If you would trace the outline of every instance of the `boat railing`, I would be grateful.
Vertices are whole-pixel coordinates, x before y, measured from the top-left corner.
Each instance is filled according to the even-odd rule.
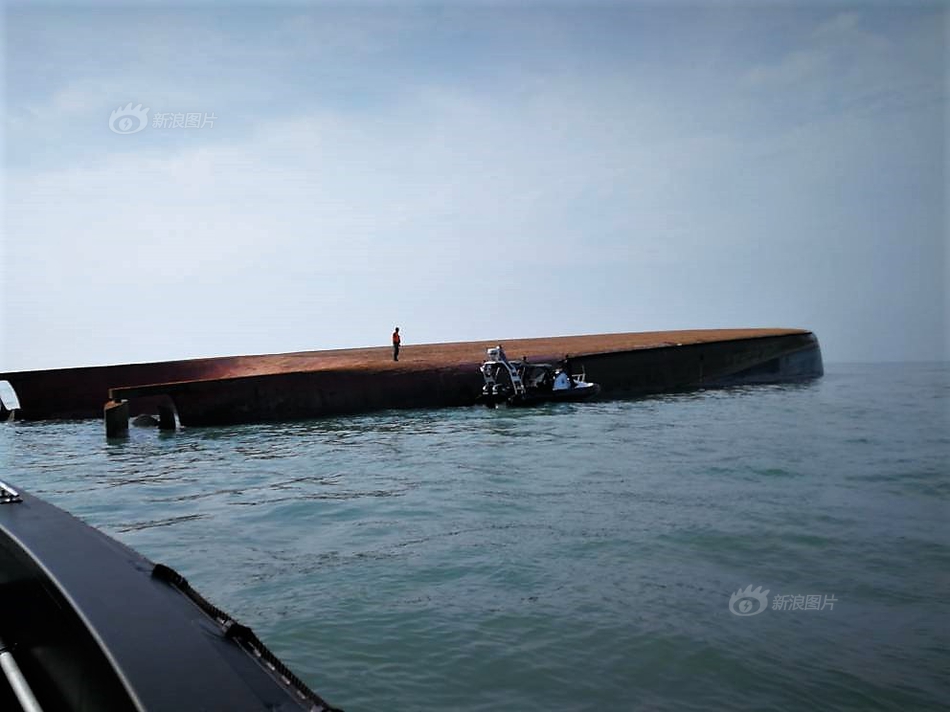
[[[13,488],[2,481],[0,481],[0,504],[7,504],[21,502],[22,500],[19,493]]]
[[[0,639],[0,670],[8,682],[23,712],[43,712],[29,684],[23,675],[12,653],[12,646],[8,646],[4,641]]]

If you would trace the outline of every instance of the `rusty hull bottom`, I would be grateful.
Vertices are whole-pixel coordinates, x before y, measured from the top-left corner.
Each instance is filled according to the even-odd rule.
[[[19,420],[101,418],[110,393],[129,400],[130,415],[154,414],[173,405],[183,425],[213,425],[316,417],[393,408],[441,407],[471,404],[482,388],[478,367],[492,341],[405,345],[398,363],[392,362],[390,347],[363,348],[229,357],[1,373],[16,391],[20,407],[14,415]],[[528,357],[532,361],[551,361],[570,354],[576,369],[585,368],[590,379],[601,384],[603,397],[627,397],[685,389],[748,383],[775,383],[815,377],[823,374],[819,344],[813,333],[796,329],[711,329],[703,330],[628,333],[502,340],[510,358]],[[0,418],[9,414],[0,409]]]
[[[425,367],[406,370],[389,369],[352,369],[275,373],[113,390],[114,397],[131,399],[167,395],[174,403],[182,426],[209,426],[311,418],[392,409],[472,406],[480,392],[482,382],[476,361],[445,367]],[[588,379],[602,386],[601,398],[634,397],[672,391],[743,384],[780,383],[816,378],[824,373],[818,340],[809,331],[772,336],[682,344],[609,352],[571,355],[574,371],[585,370]]]

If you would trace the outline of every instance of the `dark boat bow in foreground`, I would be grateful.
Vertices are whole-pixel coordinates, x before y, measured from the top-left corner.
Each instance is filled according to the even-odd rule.
[[[0,604],[5,614],[0,618],[0,654],[8,684],[0,678],[0,709],[76,712],[109,712],[123,710],[158,712],[265,710],[269,712],[299,710],[334,712],[334,708],[312,691],[275,657],[249,629],[203,599],[173,569],[153,563],[132,550],[46,502],[0,483]]]

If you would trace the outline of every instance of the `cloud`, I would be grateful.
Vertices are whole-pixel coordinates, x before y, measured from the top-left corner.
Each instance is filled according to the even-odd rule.
[[[581,259],[588,275],[607,266],[672,260],[678,242],[696,240],[680,223],[666,186],[655,179],[664,165],[669,177],[702,155],[700,143],[653,145],[647,137],[661,132],[634,108],[619,101],[609,85],[554,84],[514,107],[491,95],[420,86],[389,113],[358,116],[332,110],[273,119],[243,140],[189,147],[185,143],[105,154],[74,167],[18,174],[9,201],[11,294],[27,288],[51,328],[33,333],[23,310],[11,314],[12,332],[32,340],[98,320],[94,305],[134,299],[146,284],[148,294],[167,295],[176,306],[173,322],[157,307],[139,316],[145,329],[171,338],[163,344],[140,340],[152,359],[159,345],[167,358],[177,354],[172,342],[207,353],[223,350],[259,351],[263,334],[277,334],[296,346],[294,330],[314,303],[343,303],[347,314],[321,315],[343,346],[367,341],[366,329],[352,323],[375,318],[376,306],[386,293],[433,325],[480,305],[486,315],[504,313],[508,297],[532,291],[553,297]],[[242,325],[243,342],[223,341],[205,320],[219,317],[197,307],[222,302],[241,310],[230,319]],[[294,315],[286,328],[268,326],[268,317],[276,311]],[[139,136],[112,136],[114,146],[130,146]],[[543,334],[552,317],[522,327]],[[480,316],[480,331],[490,331],[494,319]],[[63,301],[62,286],[71,284],[76,297]],[[446,338],[430,325],[431,340]]]
[[[766,88],[771,89],[797,85],[808,80],[819,76],[828,69],[831,57],[828,51],[820,49],[807,49],[790,52],[777,63],[757,66],[750,69],[743,79],[744,83],[749,86],[758,89]]]
[[[867,81],[868,75],[860,76],[860,82],[851,82],[856,72],[863,72],[869,69],[885,77],[890,74],[888,65],[896,59],[891,56],[892,45],[885,37],[864,29],[860,14],[846,11],[820,22],[809,32],[803,32],[801,38],[790,49],[780,56],[758,64],[747,71],[742,80],[745,85],[760,90],[786,90],[809,83],[815,83],[821,87],[832,85],[840,88]]]
[[[942,134],[941,114],[915,102],[929,94],[928,34],[907,33],[889,41],[916,48],[893,67],[874,43],[834,47],[829,38],[861,32],[863,17],[799,23],[796,38],[781,53],[763,54],[750,75],[726,48],[698,47],[696,56],[722,56],[720,74],[694,70],[689,51],[637,35],[611,47],[602,26],[586,27],[583,44],[566,20],[549,18],[543,30],[491,32],[489,18],[432,40],[417,12],[336,24],[306,14],[220,30],[203,46],[210,62],[183,81],[160,63],[68,77],[41,95],[13,93],[23,123],[15,137],[21,153],[8,170],[4,353],[7,368],[364,345],[401,323],[412,341],[713,326],[803,326],[827,333],[839,355],[868,334],[853,326],[883,316],[908,353],[934,353],[933,334],[945,326],[941,286],[939,167],[933,144]],[[212,129],[149,129],[129,137],[108,132],[110,110],[133,99],[160,111],[212,110],[220,117]],[[246,31],[261,65],[242,61]],[[886,290],[891,281],[917,280],[918,290]],[[318,48],[312,56],[300,49],[310,38]],[[48,123],[29,123],[34,111]]]
[[[856,12],[843,12],[837,14],[832,18],[820,23],[812,32],[812,36],[816,38],[835,40],[845,37],[853,36],[858,30],[860,19],[860,15]]]

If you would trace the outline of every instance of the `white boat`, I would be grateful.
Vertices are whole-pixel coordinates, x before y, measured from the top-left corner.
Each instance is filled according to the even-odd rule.
[[[484,381],[480,402],[492,407],[503,403],[514,406],[532,405],[543,402],[584,400],[597,395],[601,390],[599,384],[587,382],[585,373],[574,375],[567,359],[560,365],[545,363],[530,363],[525,359],[512,363],[505,354],[501,345],[487,349],[487,358],[480,368]]]

